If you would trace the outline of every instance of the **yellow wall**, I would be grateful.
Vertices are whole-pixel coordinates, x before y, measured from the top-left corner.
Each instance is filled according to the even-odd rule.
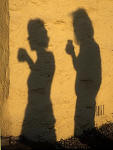
[[[9,33],[10,45],[9,47],[10,51],[9,63],[10,69],[10,89],[9,96],[7,102],[8,107],[10,124],[6,131],[8,135],[18,136],[22,132],[23,124],[23,120],[26,120],[26,114],[29,121],[28,123],[28,130],[26,126],[25,133],[26,135],[34,140],[38,139],[40,134],[43,135],[42,139],[47,138],[51,140],[53,135],[51,129],[54,125],[54,132],[56,135],[57,140],[63,138],[67,138],[73,135],[74,129],[74,117],[76,100],[75,87],[76,71],[73,67],[72,58],[66,53],[65,48],[68,40],[72,39],[75,48],[75,52],[78,56],[79,50],[79,45],[76,44],[75,39],[72,22],[72,13],[79,8],[83,8],[87,12],[90,19],[92,23],[94,31],[94,38],[96,42],[100,48],[101,62],[102,72],[102,80],[100,89],[96,98],[96,106],[104,105],[104,114],[95,117],[95,122],[97,126],[107,121],[113,120],[112,116],[113,110],[113,91],[112,93],[113,85],[113,28],[113,7],[113,0],[84,0],[40,0],[9,0],[10,26],[10,35]],[[43,85],[40,87],[41,84],[47,84],[47,78],[38,86],[39,89],[41,89],[42,95],[39,97],[40,93],[35,95],[28,92],[28,85],[26,81],[35,80],[31,72],[33,73],[26,62],[20,62],[18,58],[19,49],[21,48],[25,49],[27,53],[31,58],[35,62],[37,58],[36,52],[31,50],[28,39],[28,25],[29,21],[37,18],[43,20],[45,23],[44,30],[45,28],[50,39],[48,48],[46,52],[46,56],[52,60],[55,70],[51,86],[50,95],[49,99],[44,98],[44,92]],[[49,117],[53,119],[52,127],[49,125],[47,125],[47,120],[43,122],[43,115],[44,109],[48,112],[47,107],[51,107],[51,112],[48,113]],[[30,102],[34,104],[33,109],[29,108]],[[37,78],[36,81],[37,82],[43,79]],[[31,123],[30,119],[32,116],[34,118]],[[36,122],[38,116],[40,118],[37,123]],[[28,111],[34,111],[33,113],[27,112]],[[39,74],[34,74],[38,77]],[[35,99],[31,102],[30,99]],[[39,127],[36,130],[36,125]],[[31,83],[34,84],[34,88],[36,83]],[[33,79],[29,79],[30,76]]]
[[[9,16],[8,9],[9,11],[8,5],[8,1],[6,0],[0,0],[0,126],[2,129],[2,133],[5,134],[4,130],[5,132],[8,126],[9,129],[9,123],[7,119],[8,115],[7,117],[8,109],[6,104],[9,92]],[[5,115],[4,113],[5,110]]]

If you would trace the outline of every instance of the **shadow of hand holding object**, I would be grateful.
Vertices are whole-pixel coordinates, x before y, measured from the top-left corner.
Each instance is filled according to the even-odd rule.
[[[74,49],[73,41],[72,40],[68,40],[66,46],[65,50],[66,48],[66,53],[72,57],[73,64],[75,71],[77,69],[76,66],[76,57]]]
[[[23,48],[19,48],[18,56],[18,60],[21,62],[27,61],[26,60],[26,56],[28,56],[28,55],[25,49]]]
[[[28,24],[28,32],[29,36],[28,38],[31,50],[36,52],[37,58],[36,62],[33,62],[29,55],[28,55],[26,50],[24,48],[20,48],[18,52],[18,60],[21,62],[27,62],[28,65],[30,69],[30,74],[27,81],[28,89],[28,103],[26,107],[24,120],[23,121],[22,131],[21,132],[22,136],[29,138],[34,141],[41,141],[45,140],[52,141],[56,141],[55,129],[54,128],[55,122],[55,118],[54,118],[52,106],[50,94],[51,94],[51,86],[54,73],[55,69],[55,65],[54,58],[53,54],[51,52],[47,51],[48,46],[49,38],[47,34],[47,30],[45,28],[44,23],[43,21],[39,19],[34,19],[36,20],[30,20]]]
[[[87,13],[84,9],[79,9],[73,13],[73,26],[75,38],[79,47],[79,53],[77,57],[76,56],[74,49],[74,47],[71,40],[68,40],[66,47],[66,52],[72,57],[72,61],[74,68],[77,72],[76,76],[75,87],[75,92],[77,97],[75,109],[75,114],[74,118],[75,122],[74,129],[74,135],[77,136],[81,134],[86,130],[94,127],[95,125],[94,120],[95,112],[96,100],[96,96],[99,90],[101,82],[101,63],[100,50],[98,45],[95,41],[93,37],[94,33],[93,27],[90,19]]]
[[[27,51],[23,48],[19,48],[18,56],[18,60],[21,62],[25,62],[25,60],[28,64],[30,69],[34,68],[33,67],[33,65],[36,65],[34,63],[27,53]]]

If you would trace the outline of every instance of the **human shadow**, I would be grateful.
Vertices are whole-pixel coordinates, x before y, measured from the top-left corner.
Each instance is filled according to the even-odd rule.
[[[84,132],[84,131],[95,127],[94,116],[95,118],[95,116],[96,96],[99,90],[101,83],[101,62],[100,51],[99,46],[94,39],[94,30],[90,19],[87,13],[84,9],[81,8],[73,12],[73,23],[74,33],[76,41],[80,48],[78,49],[80,50],[78,56],[76,56],[73,45],[72,40],[68,40],[66,47],[66,52],[70,55],[71,55],[74,68],[76,71],[75,91],[77,96],[76,103],[74,121],[75,121],[74,130],[74,136],[78,136]]]
[[[55,118],[53,114],[53,112],[51,100],[50,96],[51,88],[52,81],[55,69],[55,64],[54,57],[52,53],[52,52],[47,51],[49,40],[46,29],[44,23],[41,19],[37,19],[33,20],[30,20],[28,24],[28,33],[29,35],[28,39],[30,46],[31,50],[36,52],[37,58],[36,62],[34,63],[32,59],[30,57],[25,49],[21,48],[19,49],[18,54],[18,59],[21,63],[22,62],[26,61],[30,69],[30,73],[29,77],[27,81],[28,89],[28,103],[26,107],[24,121],[23,119],[23,124],[21,134],[23,136],[26,138],[30,139],[33,141],[52,141],[52,142],[56,141],[55,128],[54,129],[55,123]]]

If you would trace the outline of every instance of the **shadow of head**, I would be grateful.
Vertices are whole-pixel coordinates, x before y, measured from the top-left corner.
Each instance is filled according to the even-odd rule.
[[[84,9],[81,8],[77,10],[78,11],[73,12],[72,17],[73,15],[73,26],[76,40],[79,45],[82,41],[90,39],[93,39],[94,32],[92,24],[90,19],[87,13]]]
[[[44,22],[40,19],[33,19],[35,20],[30,20],[28,24],[28,32],[29,36],[28,38],[31,49],[32,50],[37,50],[38,46],[39,47],[47,48],[48,46],[49,38],[47,34],[47,30],[45,28]]]

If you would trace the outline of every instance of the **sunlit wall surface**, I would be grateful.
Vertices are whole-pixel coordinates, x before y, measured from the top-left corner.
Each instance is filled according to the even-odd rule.
[[[9,32],[9,49],[10,53],[9,57],[10,79],[10,83],[9,96],[7,100],[9,126],[4,130],[4,135],[7,131],[7,135],[18,136],[21,134],[35,141],[42,140],[58,140],[62,138],[67,138],[75,134],[80,134],[84,130],[91,127],[100,125],[108,121],[112,121],[113,105],[113,25],[113,21],[112,17],[113,11],[113,0],[84,0],[36,0],[9,0],[9,13],[10,17]]]

